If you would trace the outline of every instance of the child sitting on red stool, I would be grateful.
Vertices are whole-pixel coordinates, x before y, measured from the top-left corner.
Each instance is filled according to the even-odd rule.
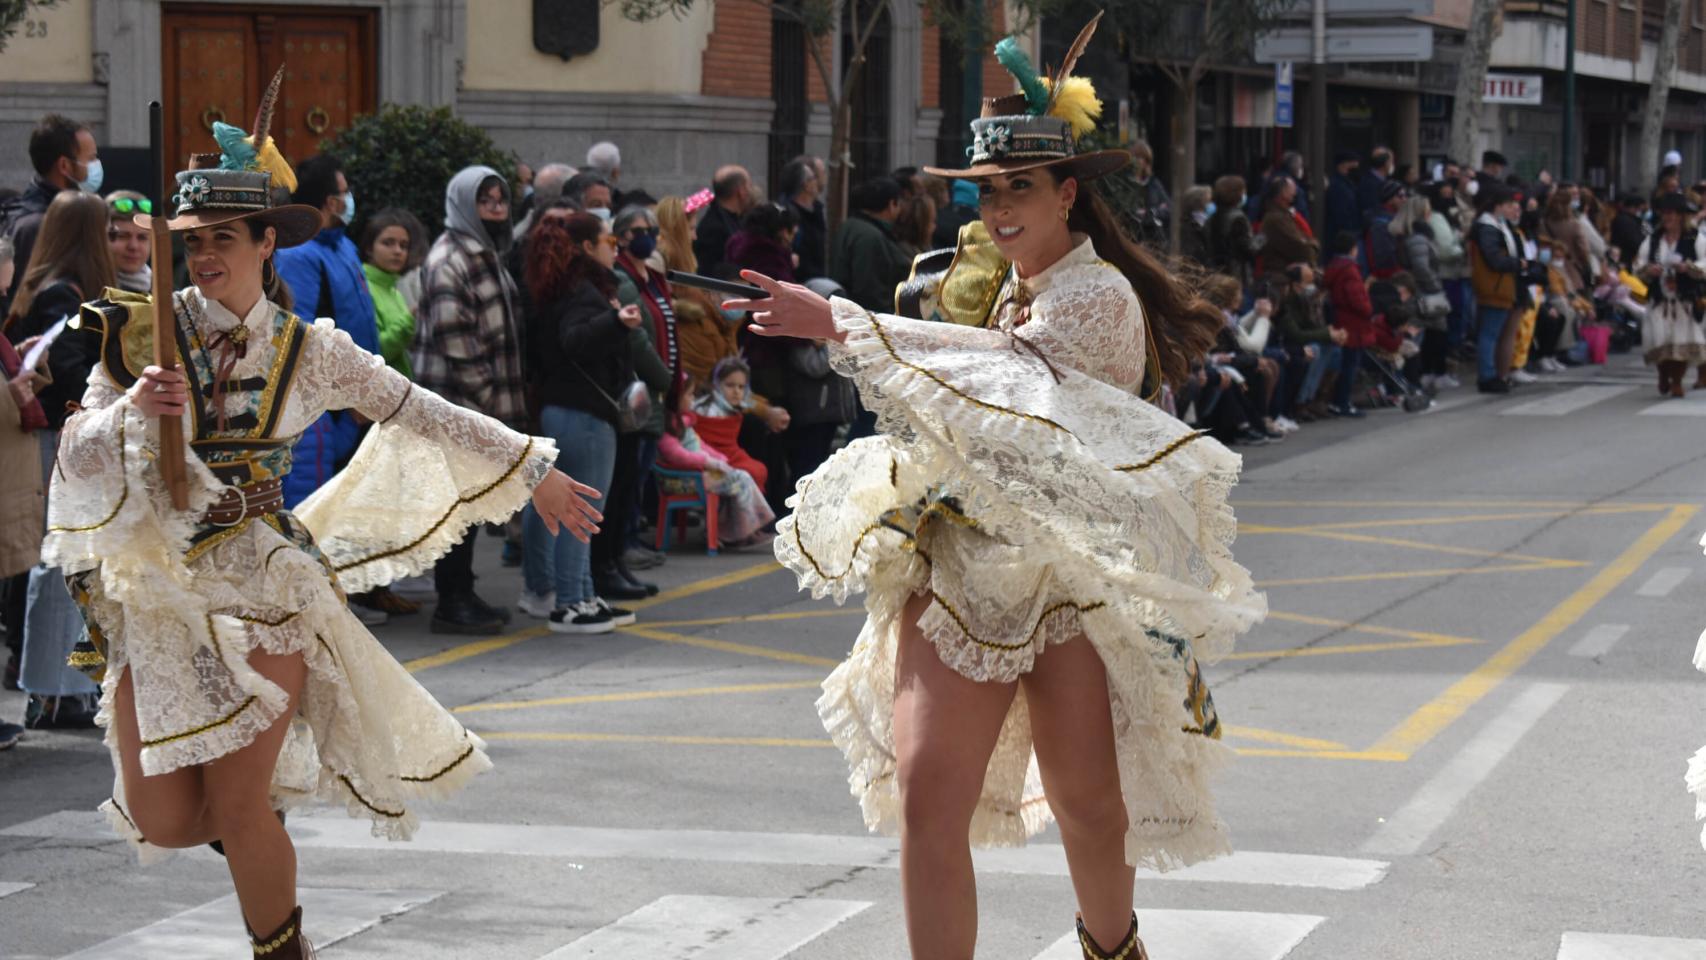
[[[750,368],[739,357],[726,357],[713,367],[711,389],[693,403],[692,412],[696,416],[695,430],[706,447],[717,452],[733,467],[750,475],[760,491],[765,490],[768,477],[767,467],[739,446],[738,440],[744,416],[755,408],[750,388]]]
[[[718,496],[718,535],[720,548],[739,548],[765,542],[769,539],[762,529],[776,518],[753,477],[742,469],[735,468],[724,455],[705,444],[695,428],[703,420],[692,412],[692,380],[681,378],[671,396],[672,409],[659,447],[658,466],[670,470],[702,472],[706,489]]]

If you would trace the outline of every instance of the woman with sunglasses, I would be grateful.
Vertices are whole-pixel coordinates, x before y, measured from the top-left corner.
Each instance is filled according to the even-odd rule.
[[[630,333],[641,326],[645,317],[639,305],[622,306],[617,299],[618,282],[614,272],[620,241],[597,215],[578,211],[565,217],[545,217],[529,235],[525,275],[531,303],[527,340],[542,432],[557,442],[559,468],[605,492],[610,490],[618,448],[617,404],[635,378]],[[634,622],[634,615],[600,596],[593,578],[590,543],[551,533],[535,510],[524,512],[523,594],[518,605],[524,613],[547,620],[550,631],[571,634],[601,634]],[[604,497],[593,500],[593,507],[604,513]],[[620,519],[612,512],[610,526]]]
[[[120,289],[137,293],[150,293],[152,289],[152,277],[150,263],[152,248],[152,236],[149,230],[135,222],[136,215],[151,216],[153,212],[152,202],[135,191],[117,190],[107,194],[106,200],[111,216],[108,235],[116,268],[117,285]]]

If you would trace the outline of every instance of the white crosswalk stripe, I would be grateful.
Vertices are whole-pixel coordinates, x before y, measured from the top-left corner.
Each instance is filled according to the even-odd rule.
[[[691,958],[695,960],[779,960],[872,905],[868,902],[818,899],[773,899],[706,896],[665,896],[547,955],[539,960],[586,960],[629,957]]]
[[[1589,385],[1554,393],[1500,410],[1502,416],[1564,416],[1630,391],[1634,387],[1622,386],[1601,386]]]
[[[1668,567],[1655,572],[1637,591],[1637,595],[1642,597],[1659,598],[1667,596],[1690,576],[1691,570],[1685,567]]]
[[[373,836],[367,823],[329,811],[324,815],[292,816],[288,827],[299,849],[351,849],[414,853],[448,853],[562,857],[574,859],[619,859],[898,868],[898,844],[881,837],[727,831],[600,828],[427,820],[412,842],[396,843]],[[1356,891],[1382,881],[1389,865],[1380,860],[1241,850],[1228,856],[1164,874],[1140,870],[1138,879],[1207,883],[1232,883]],[[975,851],[976,866],[981,872],[1041,876],[1067,876],[1064,852],[1058,844],[1035,843],[1022,848]],[[88,811],[63,811],[0,830],[0,835],[88,840],[110,836],[99,814]]]
[[[35,884],[23,882],[0,882],[0,899],[23,891],[32,888]]]
[[[1562,938],[1556,960],[1706,960],[1706,940],[1570,932],[1566,932]]]
[[[1596,658],[1609,653],[1613,646],[1631,629],[1629,625],[1621,624],[1599,624],[1587,632],[1568,652],[1571,657]]]
[[[1152,956],[1178,960],[1280,960],[1290,954],[1326,918],[1317,916],[1219,911],[1167,910],[1138,910],[1140,934],[1146,949]],[[1075,933],[1061,938],[1034,960],[1081,960],[1083,955]]]
[[[134,960],[138,958],[172,958],[176,960],[228,960],[236,952],[246,951],[246,935],[234,894],[226,896],[67,956],[62,960]],[[378,890],[332,888],[302,888],[299,892],[308,939],[320,950],[347,939],[439,897],[444,891],[410,889]]]
[[[1664,400],[1642,409],[1639,415],[1650,416],[1706,417],[1706,392],[1696,391],[1688,394],[1685,398]]]

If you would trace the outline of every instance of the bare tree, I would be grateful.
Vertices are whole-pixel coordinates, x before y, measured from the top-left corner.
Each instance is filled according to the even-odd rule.
[[[1502,5],[1500,0],[1474,0],[1467,32],[1463,57],[1459,67],[1455,92],[1450,144],[1451,157],[1461,163],[1473,164],[1476,139],[1483,112],[1483,91],[1493,43],[1502,28]]]
[[[832,228],[845,217],[850,168],[852,112],[852,92],[856,89],[866,65],[866,52],[869,41],[893,0],[739,0],[752,3],[799,23],[808,39],[807,52],[823,83],[831,115],[830,178],[826,200]],[[641,23],[669,16],[682,16],[691,10],[694,0],[615,0],[623,17]],[[838,75],[834,69],[833,51],[828,41],[841,36],[837,28],[842,25],[849,31],[847,48],[851,51]]]
[[[1676,72],[1677,56],[1683,9],[1683,0],[1666,0],[1662,27],[1658,42],[1653,74],[1643,115],[1637,158],[1636,176],[1645,178],[1654,176],[1659,168],[1661,138],[1669,91]]]

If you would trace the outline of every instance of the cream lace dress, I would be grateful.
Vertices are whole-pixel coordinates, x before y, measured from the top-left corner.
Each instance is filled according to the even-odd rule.
[[[292,373],[282,358],[279,330],[297,322],[264,299],[243,319],[192,290],[179,294],[193,343],[243,324],[250,345],[231,381],[267,382],[261,403],[280,405],[273,436],[291,441],[328,409],[354,409],[375,422],[351,465],[298,509],[212,531],[197,520],[222,487],[200,458],[188,456],[192,508],[175,512],[158,478],[158,421],[144,417],[99,364],[91,374],[82,410],[65,425],[44,555],[84,586],[86,619],[106,643],[101,722],[119,768],[109,710],[115,685],[127,669],[133,679],[143,772],[152,776],[215,759],[246,746],[285,712],[288,696],[246,663],[251,651],[304,655],[309,673],[272,783],[274,804],[283,809],[313,798],[344,803],[351,814],[371,817],[375,834],[405,840],[417,824],[412,802],[451,793],[491,765],[479,739],[466,730],[398,664],[346,607],[344,591],[357,592],[426,569],[475,523],[505,520],[523,505],[555,460],[555,447],[417,388],[324,319],[307,330]],[[117,832],[138,843],[145,861],[160,851],[145,843],[126,812],[122,779],[115,776],[113,800],[103,807]],[[233,416],[253,401],[234,394],[224,401]],[[186,437],[195,437],[193,417],[185,412]]]
[[[1079,237],[1072,252],[1024,284],[1010,276],[999,296],[994,330],[874,315],[847,300],[833,300],[834,319],[847,341],[831,349],[834,367],[854,379],[866,405],[877,413],[884,434],[852,442],[801,483],[776,541],[777,556],[816,597],[864,593],[868,617],[848,659],[825,681],[817,709],[851,766],[850,785],[870,828],[894,834],[899,827],[892,728],[896,647],[903,605],[917,592],[933,598],[919,624],[944,663],[972,681],[1011,682],[1024,675],[1051,646],[1084,634],[1105,662],[1128,826],[1126,861],[1165,870],[1230,851],[1210,794],[1210,774],[1225,758],[1215,711],[1197,664],[1228,653],[1236,636],[1265,615],[1265,601],[1230,554],[1236,523],[1226,500],[1241,465],[1237,456],[1138,397],[1147,352],[1141,308],[1125,276],[1099,258],[1089,240]],[[1004,722],[971,829],[978,845],[1019,845],[1053,819],[1036,768],[1024,697],[1018,696]]]

